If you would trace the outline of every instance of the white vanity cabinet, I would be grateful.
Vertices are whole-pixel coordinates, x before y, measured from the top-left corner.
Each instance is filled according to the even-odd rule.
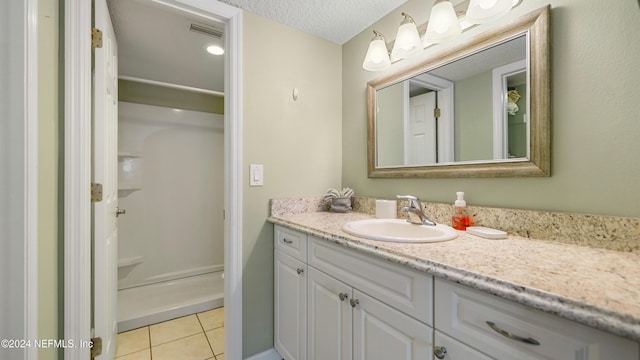
[[[412,318],[320,271],[309,265],[308,288],[308,360],[322,360],[326,359],[345,360],[353,359],[362,360],[408,360],[429,359],[431,354],[432,328]]]
[[[442,332],[452,338],[478,350],[494,359],[510,359],[531,360],[535,359],[572,360],[603,360],[607,359],[626,360],[639,360],[638,343],[546,313],[523,305],[440,279],[436,279],[434,292],[435,296],[435,315],[434,326],[437,330],[434,346],[447,346],[438,340],[437,333]],[[455,359],[446,355],[444,359]]]
[[[274,342],[276,350],[287,360],[300,359],[331,360],[386,360],[390,359],[423,360],[431,359],[433,331],[429,324],[433,321],[432,302],[432,276],[364,255],[335,244],[276,225],[275,236]],[[300,249],[307,249],[306,264]],[[305,297],[300,294],[303,285],[307,291]]]
[[[352,307],[349,301],[353,299],[353,289],[342,282],[316,269],[309,267],[308,280],[308,343],[307,360],[314,360],[332,359],[339,360],[350,360],[352,356]]]
[[[306,235],[281,227],[277,227],[275,233],[274,276],[274,345],[277,351],[286,359],[305,359],[306,355],[307,283],[306,246]]]
[[[535,359],[572,360],[640,360],[639,343],[495,296],[444,280],[399,264],[390,262],[329,241],[276,225],[274,266],[275,274],[274,304],[275,318],[274,340],[276,350],[287,360],[398,360],[492,360],[531,360]]]
[[[437,330],[434,330],[434,354],[433,359],[435,360],[439,359],[454,360],[493,360],[493,359],[466,345],[444,334]]]

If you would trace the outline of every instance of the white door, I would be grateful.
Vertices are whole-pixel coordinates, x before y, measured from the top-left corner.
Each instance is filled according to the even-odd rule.
[[[117,216],[118,194],[117,171],[117,127],[118,123],[117,104],[117,47],[113,29],[105,0],[95,0],[95,27],[101,30],[103,35],[102,48],[95,48],[95,65],[93,77],[94,94],[93,121],[93,182],[102,184],[102,201],[94,203],[93,216],[93,316],[94,336],[102,339],[102,354],[96,359],[113,359],[115,355],[117,326],[116,312],[117,294]]]
[[[353,299],[356,304],[353,311],[353,360],[426,360],[432,358],[432,328],[354,289]]]
[[[407,146],[406,165],[420,165],[433,164],[437,163],[436,122],[434,115],[434,110],[436,107],[436,92],[432,91],[427,93],[411,97],[409,101],[410,113],[407,134]]]
[[[306,264],[280,251],[276,251],[274,263],[274,307],[275,311],[274,330],[274,344],[276,349],[285,360],[301,360],[306,359],[306,317],[307,313]]]
[[[327,275],[312,267],[308,267],[308,355],[307,360],[322,360],[326,359],[339,360],[351,360],[352,326],[352,309],[349,302],[352,295],[352,289],[348,286],[334,278]]]

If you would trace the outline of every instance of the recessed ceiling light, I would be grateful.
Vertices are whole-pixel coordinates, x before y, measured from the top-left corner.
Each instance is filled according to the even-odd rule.
[[[220,55],[224,54],[224,49],[221,47],[217,45],[210,45],[206,47],[206,51],[214,55]]]

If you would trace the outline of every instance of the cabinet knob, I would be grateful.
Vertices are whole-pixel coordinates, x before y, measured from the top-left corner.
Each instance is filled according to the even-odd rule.
[[[518,336],[500,328],[494,323],[490,321],[486,321],[487,325],[493,329],[495,331],[501,335],[510,339],[521,342],[533,345],[540,345],[540,342],[532,338],[526,338]]]
[[[120,217],[118,216],[126,214],[126,210],[124,209],[122,209],[118,207],[116,207],[116,217]]]
[[[355,306],[359,304],[359,300],[357,299],[350,299],[350,303],[353,308],[357,307]]]
[[[348,294],[346,293],[341,293],[339,294],[339,298],[342,302],[343,301],[348,298]]]
[[[436,358],[440,359],[444,359],[447,352],[447,351],[446,347],[442,346],[435,346],[434,349],[433,353]]]
[[[302,268],[297,268],[297,270],[296,270],[298,275],[302,274],[304,271],[304,269]]]

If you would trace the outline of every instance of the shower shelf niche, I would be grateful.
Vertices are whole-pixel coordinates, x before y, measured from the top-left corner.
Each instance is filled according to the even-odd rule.
[[[135,257],[130,257],[126,258],[118,259],[118,268],[136,265],[142,263],[142,256],[133,256]]]
[[[119,159],[130,158],[142,158],[142,154],[133,152],[118,152],[118,157]]]
[[[142,190],[143,189],[140,185],[134,184],[121,183],[118,187],[118,193],[119,197],[125,197],[136,191]]]
[[[138,152],[118,151],[119,173],[118,197],[126,197],[136,191],[144,189],[141,184],[142,170],[143,163],[142,154]]]

